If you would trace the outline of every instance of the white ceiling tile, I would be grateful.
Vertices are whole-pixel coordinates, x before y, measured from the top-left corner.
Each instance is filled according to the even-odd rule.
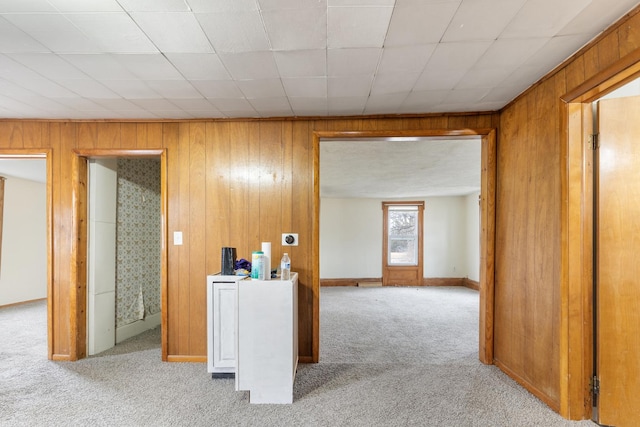
[[[481,88],[494,87],[499,85],[515,70],[511,67],[496,67],[492,68],[480,67],[474,67],[467,72],[456,85],[454,89],[462,89]]]
[[[55,79],[85,79],[89,77],[86,74],[57,55],[50,53],[22,53],[20,54],[7,54],[8,57],[25,66],[44,77]]]
[[[257,0],[260,9],[264,11],[291,9],[314,8],[321,8],[326,9],[327,5],[327,0]]]
[[[499,102],[503,105],[509,102],[517,96],[523,89],[517,86],[512,86],[500,85],[500,86],[492,88],[489,93],[484,96],[482,100],[484,102]]]
[[[589,35],[580,34],[575,35],[556,36],[547,41],[542,48],[539,49],[525,60],[523,65],[528,66],[538,66],[543,70],[548,71],[554,68],[574,53],[579,48],[588,42]]]
[[[291,106],[293,111],[296,116],[322,116],[326,115],[328,111],[327,102],[327,98],[291,98],[290,100]]]
[[[311,8],[307,9],[289,9],[263,12],[262,15],[269,40],[273,50],[291,50],[314,49],[322,49],[326,48],[327,32],[327,16],[326,9],[320,8]]]
[[[196,16],[202,28],[213,45],[214,49],[218,54],[225,53],[233,53],[266,50],[270,48],[260,15],[258,11],[253,12],[200,13],[199,12]]]
[[[94,80],[84,79],[66,79],[58,79],[57,82],[71,91],[82,97],[91,98],[119,98],[120,96],[106,87],[102,84]]]
[[[243,98],[208,98],[209,100],[216,108],[222,112],[235,111],[253,111],[252,116],[255,115],[255,111],[251,105],[249,101]]]
[[[383,95],[373,95],[368,98],[364,111],[364,114],[383,114],[396,113],[407,96],[406,94],[385,94]]]
[[[132,79],[135,76],[117,60],[113,55],[105,54],[64,54],[60,56],[91,77],[98,80]]]
[[[156,80],[166,80],[175,79],[182,80],[183,78],[176,68],[161,54],[114,54],[114,58],[119,62],[134,75],[141,79]]]
[[[5,97],[12,97],[18,98],[24,96],[35,96],[36,93],[24,87],[9,81],[3,80],[5,79],[0,79],[0,94]]]
[[[191,10],[184,0],[118,0],[119,4],[126,10],[130,12],[187,12]],[[84,2],[87,0],[75,0],[78,1]],[[68,0],[61,0],[66,1]]]
[[[398,111],[400,113],[421,113],[432,112],[437,109],[439,104],[443,101],[448,94],[449,90],[427,90],[423,91],[412,91],[402,103]]]
[[[61,12],[120,12],[123,10],[118,1],[114,0],[93,0],[89,1],[85,0],[48,0],[49,3]],[[121,4],[124,0],[120,0]],[[174,0],[178,2],[182,0]]]
[[[185,78],[192,80],[227,80],[231,78],[217,54],[211,53],[167,53],[165,56]]]
[[[131,14],[135,21],[157,48],[163,52],[172,52],[205,53],[213,52],[213,48],[203,30],[193,14],[185,12],[172,12],[168,13],[158,12],[137,12]]]
[[[437,46],[436,44],[429,44],[425,45],[408,46],[396,47],[384,47],[382,57],[378,69],[378,73],[409,72],[421,72],[425,67],[429,59]]]
[[[321,97],[327,97],[327,79],[323,77],[311,77],[309,78],[283,78],[282,80],[287,96],[292,97],[304,97],[308,98]]]
[[[176,106],[169,101],[165,99],[159,98],[154,98],[152,99],[136,99],[131,102],[136,105],[145,110],[151,111],[153,112],[171,110],[175,110]]]
[[[499,38],[551,37],[556,35],[584,9],[590,3],[583,0],[565,0],[561,1],[553,0],[528,0],[511,22],[505,29]]]
[[[480,58],[475,66],[483,68],[508,67],[514,68],[525,62],[529,57],[533,55],[551,39],[548,38],[530,38],[526,39],[499,39],[493,42],[481,58]]]
[[[392,7],[331,7],[328,9],[327,24],[327,47],[332,48],[373,47],[383,47],[389,26],[389,22],[393,11]]]
[[[527,0],[476,0],[474,1],[463,1],[453,18],[442,38],[442,42],[485,40],[495,40],[513,18]]]
[[[373,76],[364,76],[360,75],[358,76],[353,76],[331,77],[328,80],[328,96],[331,97],[337,96],[338,97],[360,97],[370,95]]]
[[[42,78],[42,76],[29,68],[11,58],[5,55],[0,55],[0,77],[12,81],[18,81],[24,79],[35,79]]]
[[[72,109],[82,111],[88,111],[101,112],[108,111],[105,107],[96,103],[91,100],[79,97],[73,98],[56,98],[55,101],[60,104]]]
[[[328,113],[331,115],[359,115],[363,113],[367,100],[368,96],[363,96],[361,97],[332,97],[328,99]]]
[[[130,101],[122,98],[104,98],[106,99],[98,98],[94,98],[93,101],[98,104],[110,110],[120,110],[127,111],[136,110],[140,110],[140,107],[137,106]]]
[[[49,49],[55,52],[67,53],[90,52],[100,52],[101,50],[98,44],[87,36],[61,14],[20,14],[6,15],[5,13],[4,18],[31,36]]]
[[[185,0],[194,12],[227,12],[250,11],[254,11],[258,10],[257,0],[231,0],[233,1],[225,0]]]
[[[226,118],[227,116],[212,106],[210,109],[204,110],[186,110],[193,118],[208,119],[222,118]]]
[[[397,2],[394,0],[328,0],[328,7],[343,6],[393,6]]]
[[[323,49],[318,49],[314,50],[306,50],[284,51],[274,52],[274,57],[280,74],[283,78],[296,77],[323,77],[327,75],[327,52]]]
[[[191,83],[185,80],[146,80],[147,85],[161,96],[165,98],[202,98],[202,94],[191,85]]]
[[[405,2],[397,4],[392,17],[385,43],[385,47],[421,44],[436,43],[440,41],[449,23],[457,10],[459,2],[426,3],[421,0],[409,0]]]
[[[379,73],[375,76],[371,90],[371,95],[373,96],[398,93],[403,93],[406,95],[413,87],[421,73],[415,72],[417,73]]]
[[[159,95],[147,85],[144,81],[138,80],[103,80],[102,83],[110,89],[124,98],[132,100],[143,99],[148,99],[159,98]]]
[[[277,66],[272,52],[265,51],[259,52],[227,53],[219,55],[223,63],[231,75],[233,79],[238,80],[266,79],[279,78]]]
[[[49,49],[29,35],[18,28],[0,16],[0,52],[47,52]]]
[[[98,14],[94,13],[86,14],[68,14],[64,16],[68,19],[96,44],[102,52],[132,53],[137,52],[157,52],[158,50],[131,18],[128,14],[123,12],[119,13],[110,13]]]
[[[329,49],[327,53],[328,67],[328,76],[334,77],[339,76],[368,75],[372,75],[376,72],[382,49],[374,48],[361,48],[357,49]]]
[[[259,80],[246,80],[236,81],[237,85],[247,99],[266,98],[277,98],[285,96],[283,85],[281,79],[263,79]]]
[[[55,12],[56,10],[48,1],[44,0],[0,0],[0,10],[4,13],[29,12]]]
[[[610,0],[591,0],[585,8],[572,20],[558,32],[558,35],[585,34],[593,34],[594,29],[599,32],[607,28],[613,22],[638,5],[638,0],[618,0],[614,2]]]
[[[172,103],[181,109],[188,111],[205,110],[210,110],[214,109],[213,105],[209,101],[208,99],[202,98],[188,98],[184,99],[180,98],[172,98]]]
[[[231,80],[198,80],[190,82],[205,98],[242,98],[243,96],[235,81]]]
[[[490,92],[491,88],[474,88],[470,89],[455,89],[449,92],[443,102],[452,104],[461,103],[471,104],[479,101]]]
[[[261,98],[249,100],[254,109],[264,117],[275,117],[292,116],[292,111],[287,97],[277,97],[275,98]]]

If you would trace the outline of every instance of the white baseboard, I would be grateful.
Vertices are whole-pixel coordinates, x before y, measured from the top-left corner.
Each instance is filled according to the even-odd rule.
[[[147,316],[144,320],[140,320],[123,326],[116,329],[116,343],[119,343],[127,339],[137,335],[147,330],[155,328],[161,324],[161,313],[160,312]]]

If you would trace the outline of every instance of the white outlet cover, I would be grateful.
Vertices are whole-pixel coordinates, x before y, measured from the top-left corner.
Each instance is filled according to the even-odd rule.
[[[298,246],[298,234],[296,233],[283,233],[282,236],[282,246]],[[293,243],[287,243],[286,240],[287,236],[292,236],[294,239]]]
[[[174,245],[182,245],[183,243],[183,237],[182,232],[178,231],[175,231],[174,234]]]

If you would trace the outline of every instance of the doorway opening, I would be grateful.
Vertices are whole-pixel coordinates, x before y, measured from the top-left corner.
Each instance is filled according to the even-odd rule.
[[[496,159],[495,152],[495,130],[484,130],[440,131],[428,130],[406,131],[401,135],[391,132],[366,131],[352,132],[314,132],[314,150],[316,169],[316,182],[314,193],[315,205],[314,236],[314,251],[317,260],[314,275],[318,280],[314,285],[319,296],[320,280],[320,194],[320,145],[325,141],[349,140],[360,144],[364,141],[383,138],[388,140],[408,138],[431,138],[439,140],[455,139],[476,138],[481,139],[480,148],[480,171],[481,175],[480,184],[480,223],[479,227],[480,241],[480,271],[479,278],[480,304],[479,359],[484,363],[493,364],[493,320],[494,250],[495,210],[494,212]],[[380,232],[378,237],[382,238],[382,211],[377,203],[378,214],[380,221]],[[319,319],[314,315],[314,333],[319,330]],[[380,262],[382,254],[382,246],[376,256],[376,261]],[[318,306],[314,307],[314,313],[318,313],[319,298],[315,298]],[[317,348],[314,346],[314,359],[318,357]],[[371,165],[372,170],[377,165]],[[475,202],[477,207],[477,196]]]
[[[74,159],[74,230],[77,234],[73,250],[77,263],[72,275],[77,293],[75,300],[76,312],[87,314],[77,317],[77,358],[102,351],[116,343],[160,324],[162,355],[166,358],[166,327],[162,324],[165,307],[167,255],[166,250],[166,210],[167,202],[165,150],[78,150]],[[159,176],[145,176],[148,164],[144,161],[150,161],[155,171],[159,171]],[[159,216],[153,225],[146,223],[145,215]],[[124,221],[116,221],[117,209],[123,210]],[[160,242],[152,248],[142,249],[151,240]],[[123,253],[118,252],[116,240],[125,246]],[[159,294],[155,294],[148,289],[157,286],[159,277]],[[116,173],[130,178],[121,183]],[[159,193],[156,195],[158,183],[146,182],[159,180]],[[146,226],[155,227],[160,230],[145,230]],[[151,232],[160,234],[149,240]],[[116,281],[116,262],[120,267]],[[92,167],[99,172],[90,176]],[[102,190],[96,190],[95,185],[103,186]],[[115,237],[117,227],[121,236]],[[125,218],[132,215],[131,223]],[[137,256],[142,252],[142,260]]]
[[[600,292],[606,284],[602,280],[603,259],[598,250],[603,235],[600,227],[608,222],[606,208],[600,198],[603,193],[610,198],[612,186],[606,187],[610,177],[606,175],[604,185],[600,177],[602,172],[609,173],[599,163],[611,155],[618,156],[617,162],[637,158],[636,154],[628,153],[622,156],[614,154],[618,142],[626,137],[612,139],[610,132],[605,129],[604,134],[597,129],[603,125],[612,128],[604,122],[623,115],[606,113],[605,117],[593,114],[596,103],[602,108],[611,101],[616,104],[616,99],[606,99],[619,96],[611,93],[640,77],[640,63],[634,62],[630,55],[561,98],[565,103],[566,120],[568,132],[563,156],[566,160],[562,183],[563,217],[561,233],[563,243],[562,266],[563,324],[561,342],[567,357],[563,366],[563,377],[568,379],[561,384],[561,415],[573,419],[592,418],[601,423],[612,424],[638,423],[638,414],[633,412],[634,405],[626,405],[626,411],[602,407],[599,402],[603,392],[610,393],[599,386],[599,366],[603,361],[601,351],[603,346],[601,325],[605,320],[612,327],[621,326],[620,330],[606,338],[612,347],[625,325],[629,326],[632,322],[621,317],[614,321],[604,312],[604,320]],[[614,126],[616,132],[631,129],[632,120]],[[623,317],[626,308],[614,306],[610,312]],[[606,416],[614,412],[624,418],[613,421]],[[622,209],[616,209],[615,215],[621,219],[625,214]],[[622,363],[616,363],[622,373],[629,369]],[[630,383],[620,378],[619,387],[627,387]],[[619,172],[625,168],[621,162],[613,168]],[[623,199],[632,200],[636,198],[628,194]],[[615,185],[615,192],[624,190]],[[633,107],[628,106],[619,111],[626,111]],[[622,262],[622,258],[616,259],[615,263]],[[630,236],[634,233],[628,230],[626,234]],[[607,226],[607,234],[612,228]],[[628,373],[627,378],[634,376]]]

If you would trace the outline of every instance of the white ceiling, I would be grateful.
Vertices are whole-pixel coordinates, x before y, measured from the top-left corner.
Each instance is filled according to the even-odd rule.
[[[499,109],[637,4],[637,0],[173,0],[0,0],[0,118],[89,119],[167,119],[344,115],[483,111]]]

